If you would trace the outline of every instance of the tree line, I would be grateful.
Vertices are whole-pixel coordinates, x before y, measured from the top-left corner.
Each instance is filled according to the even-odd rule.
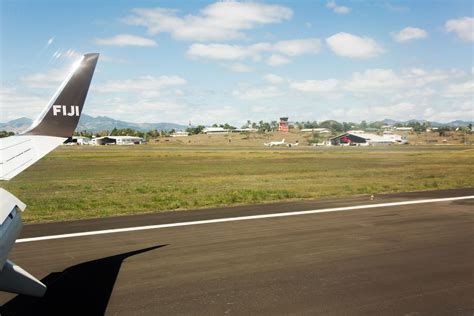
[[[13,132],[6,131],[2,130],[1,132],[0,130],[0,138],[2,138],[15,135],[15,133]]]
[[[334,133],[345,132],[356,129],[365,130],[380,130],[385,124],[382,122],[374,122],[368,123],[362,120],[360,123],[348,122],[340,122],[333,120],[326,120],[321,122],[311,121],[293,122],[289,124],[289,129],[302,129],[325,128]],[[156,129],[144,132],[129,128],[114,128],[112,131],[106,130],[95,132],[85,130],[74,133],[74,136],[79,136],[91,138],[93,137],[114,136],[134,136],[146,139],[152,139],[160,137],[167,137],[176,132],[176,129],[164,130],[158,130]],[[245,124],[240,127],[243,129],[248,128],[255,129],[257,132],[262,133],[277,131],[279,126],[277,121],[266,122],[262,120],[258,122],[251,122],[249,119]],[[432,127],[431,123],[427,121],[424,122],[412,121],[405,123],[397,123],[393,125],[396,127],[412,127],[415,132],[423,132]],[[457,129],[464,130],[470,134],[472,131],[472,123],[464,127],[458,127],[442,126],[437,129],[441,136],[448,131],[452,131]],[[202,133],[206,126],[201,125],[186,128],[185,131],[192,135],[198,134]],[[227,123],[221,124],[216,123],[211,127],[221,127],[228,130],[234,130],[237,128]],[[15,132],[5,131],[0,131],[0,138],[15,135]]]
[[[130,128],[115,128],[110,131],[108,130],[104,130],[96,132],[86,131],[88,130],[80,131],[75,131],[74,136],[88,137],[89,138],[95,137],[114,136],[133,136],[140,137],[146,139],[151,139],[169,135],[175,132],[175,129],[169,130],[160,130],[160,131],[156,129],[144,132],[140,131]]]

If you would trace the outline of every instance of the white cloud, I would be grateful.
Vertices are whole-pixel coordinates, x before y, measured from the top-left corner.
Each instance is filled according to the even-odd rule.
[[[290,57],[294,57],[306,54],[317,54],[320,50],[320,40],[315,38],[308,38],[304,39],[297,39],[281,41],[275,43],[261,42],[249,45],[212,44],[204,44],[198,43],[192,44],[188,50],[187,55],[192,58],[201,58],[225,61],[250,59],[254,61],[258,61],[262,60],[262,55],[267,54],[271,54],[267,59],[267,64],[274,66],[282,65],[291,62]]]
[[[68,66],[59,68],[52,68],[48,71],[44,73],[34,73],[20,78],[20,80],[30,88],[57,88],[66,77],[71,70],[71,66],[69,64]]]
[[[339,81],[335,79],[330,79],[326,80],[309,80],[294,82],[290,84],[290,87],[296,90],[304,92],[324,92],[322,93],[332,92],[336,91],[339,85]]]
[[[419,100],[440,95],[441,90],[446,91],[444,96],[457,97],[465,97],[472,93],[472,83],[454,84],[459,78],[465,78],[466,74],[461,71],[453,69],[449,70],[425,70],[418,68],[407,69],[397,72],[391,69],[368,69],[362,72],[354,72],[351,77],[347,79],[305,80],[299,80],[289,81],[289,87],[296,91],[305,92],[313,92],[321,94],[322,97],[334,99],[351,96],[359,98],[383,98],[393,101],[398,101],[406,99],[413,100]],[[450,89],[446,90],[447,84],[451,83]]]
[[[388,2],[385,2],[385,8],[386,8],[390,11],[398,13],[404,13],[410,11],[410,8],[405,6],[395,5],[392,4]]]
[[[474,80],[470,80],[462,83],[457,83],[448,85],[445,90],[446,91],[442,94],[446,97],[452,97],[457,98],[455,97],[465,98],[467,97],[473,99],[474,97]],[[474,113],[474,108],[472,110]]]
[[[245,64],[239,63],[233,63],[229,64],[223,64],[222,66],[226,68],[235,72],[246,73],[254,71],[254,68]]]
[[[474,82],[467,73],[456,69],[442,70],[430,70],[415,68],[398,71],[391,69],[379,69],[375,68],[353,73],[351,77],[345,80],[337,79],[296,81],[290,81],[289,87],[296,91],[315,93],[313,98],[323,98],[328,102],[339,99],[338,104],[334,102],[325,109],[324,119],[333,119],[350,121],[371,120],[377,120],[387,118],[406,120],[411,119],[423,119],[441,121],[445,122],[456,119],[463,119],[474,116]],[[350,103],[351,107],[341,107],[337,105],[342,101]]]
[[[100,57],[100,61],[103,62],[110,62],[114,63],[123,64],[129,62],[126,59],[113,57],[103,54],[101,54]]]
[[[435,89],[431,88],[412,89],[409,87],[406,88],[408,89],[401,91],[398,92],[390,98],[391,100],[396,101],[400,100],[413,99],[430,97],[436,95],[437,91]]]
[[[299,114],[301,119],[310,118],[319,119],[334,119],[350,121],[373,120],[386,118],[401,119],[425,119],[439,121],[447,121],[472,117],[473,112],[472,93],[472,82],[465,82],[466,74],[462,77],[464,81],[458,82],[458,72],[451,70],[443,71],[439,70],[411,69],[399,71],[388,69],[369,69],[359,73],[360,77],[354,76],[346,79],[308,80],[294,81],[272,74],[267,74],[262,78],[269,83],[262,86],[239,86],[230,93],[236,98],[209,95],[208,92],[199,91],[194,92],[188,88],[180,90],[183,86],[178,81],[163,79],[171,76],[155,76],[152,84],[139,78],[114,84],[107,83],[107,90],[125,92],[98,93],[102,85],[97,84],[88,100],[87,113],[94,115],[105,115],[118,119],[139,122],[147,121],[151,122],[166,121],[185,123],[189,120],[196,124],[222,122],[227,122],[239,125],[247,119],[258,120],[262,119],[269,120],[283,112],[296,119]],[[23,90],[9,91],[0,88],[0,96],[6,107],[1,109],[5,121],[23,116],[34,118],[41,110],[48,100],[48,96],[42,98]],[[348,90],[345,86],[354,79],[369,79],[373,76],[375,81],[385,77],[382,85],[367,84]],[[441,78],[441,73],[446,78],[435,81],[426,80],[424,86],[417,88],[414,82],[420,78],[436,77]],[[193,97],[193,103],[188,103],[189,93],[200,93],[205,100],[199,100]],[[289,112],[287,106],[288,102],[299,104]],[[311,93],[311,98],[306,97],[305,93]],[[156,83],[159,77],[162,83]],[[444,94],[449,91],[449,97]],[[332,98],[332,95],[341,97]],[[348,106],[341,107],[342,103]],[[104,108],[103,104],[109,105]]]
[[[355,72],[345,86],[345,90],[356,92],[380,92],[397,88],[401,87],[404,83],[403,79],[398,76],[393,70],[389,69],[369,69],[361,73],[359,72]]]
[[[425,70],[417,68],[410,69],[401,71],[401,75],[408,85],[417,87],[424,86],[431,83],[442,82],[452,79],[458,78],[464,76],[465,74],[464,72],[454,69],[446,71],[440,70],[425,71]]]
[[[451,103],[436,108],[430,107],[427,108],[423,111],[422,116],[425,120],[440,122],[448,122],[461,119],[461,120],[470,121],[474,120],[474,114],[473,107],[474,109],[474,104],[472,100],[460,102],[455,101]]]
[[[292,61],[288,58],[281,55],[276,54],[272,54],[267,60],[266,63],[271,66],[279,66],[287,64],[291,62]]]
[[[1,108],[1,122],[5,122],[22,117],[35,118],[46,105],[48,101],[48,97],[42,97],[28,93],[24,90],[20,91],[11,87],[2,86],[0,88],[0,99],[2,103]]]
[[[385,51],[382,48],[374,39],[367,37],[361,37],[357,36],[347,33],[338,33],[326,39],[326,42],[332,51],[338,55],[344,57],[364,59],[375,57]]]
[[[473,113],[472,109],[474,105],[472,101],[456,102],[452,102],[440,105],[427,105],[420,103],[416,103],[408,101],[395,103],[381,103],[384,105],[349,107],[350,108],[338,107],[329,111],[326,117],[333,119],[344,121],[359,121],[363,120],[374,121],[389,118],[397,120],[424,119],[433,122],[448,122],[459,119],[466,120],[473,120]]]
[[[46,47],[48,47],[53,43],[55,38],[54,37],[50,37],[52,38],[49,38],[47,42]]]
[[[264,79],[264,80],[272,84],[280,84],[286,81],[286,79],[280,76],[273,74],[267,74],[263,77]]]
[[[250,57],[254,57],[258,55],[258,52],[253,49],[253,47],[249,46],[232,45],[224,44],[192,44],[188,50],[187,54],[192,58],[200,58],[220,60],[239,60],[244,59]]]
[[[77,61],[78,59],[84,55],[72,49],[66,50],[56,50],[53,54],[50,60],[59,65],[51,68],[45,72],[39,72],[30,74],[20,77],[20,81],[28,88],[53,89],[57,89],[71,71],[75,64],[70,64],[71,60]],[[105,55],[101,55],[99,60],[121,63],[125,62],[124,60],[111,58]]]
[[[280,41],[273,45],[272,50],[285,55],[292,57],[301,55],[306,54],[314,54],[320,51],[321,44],[319,39],[311,38],[305,39],[299,39]]]
[[[396,104],[390,105],[370,107],[369,111],[376,117],[396,117],[402,119],[403,117],[414,118],[413,113],[418,108],[415,104],[408,102],[401,102]]]
[[[357,92],[368,92],[375,93],[391,91],[397,91],[401,89],[406,93],[408,89],[413,90],[413,88],[424,87],[431,84],[447,82],[447,81],[459,78],[465,75],[462,71],[454,70],[455,69],[446,71],[438,70],[427,71],[419,68],[413,68],[411,69],[403,70],[398,73],[391,69],[368,69],[363,72],[357,72],[353,73],[352,78],[348,81],[346,83],[344,88],[348,91]]]
[[[149,76],[144,76],[133,79],[121,80],[110,80],[93,88],[95,90],[104,93],[128,93],[132,92],[139,93],[148,97],[155,96],[159,96],[164,88],[178,86],[186,84],[186,80],[178,76],[162,76],[156,77],[148,75]]]
[[[400,43],[403,43],[411,41],[418,39],[423,39],[427,37],[427,33],[425,30],[418,28],[411,27],[407,27],[396,33],[392,33],[392,36],[394,40]]]
[[[121,46],[119,47],[128,46],[135,46],[152,47],[157,46],[157,42],[155,40],[138,36],[127,34],[120,34],[113,37],[105,38],[98,38],[93,41],[98,45],[115,46]]]
[[[276,97],[280,96],[284,93],[277,87],[273,86],[265,86],[267,87],[255,88],[243,88],[238,90],[234,90],[232,93],[234,96],[239,98],[243,100],[253,100]]]
[[[466,41],[474,41],[474,17],[463,17],[461,18],[448,20],[445,24],[445,32],[454,32],[461,40]]]
[[[155,96],[149,97],[135,96],[129,97],[119,97],[115,96],[111,98],[100,99],[94,100],[90,100],[86,110],[88,115],[97,116],[106,116],[131,122],[141,123],[146,122],[166,122],[185,123],[191,113],[193,113],[193,108],[186,104],[171,100],[162,99]],[[102,106],[107,103],[107,107]]]
[[[155,35],[163,32],[170,33],[173,38],[180,40],[206,41],[243,39],[245,35],[242,31],[249,30],[263,25],[277,23],[290,19],[293,13],[291,9],[280,5],[272,5],[260,3],[229,1],[223,2],[216,2],[202,9],[198,15],[192,15],[178,16],[178,11],[170,9],[160,8],[137,8],[132,10],[133,14],[123,20],[126,24],[145,26],[148,30],[148,34]]]
[[[347,14],[350,12],[350,8],[343,6],[338,6],[335,1],[336,0],[331,0],[327,2],[326,7],[333,10],[335,13],[340,14]]]
[[[339,107],[329,111],[328,116],[333,119],[344,121],[350,121],[355,122],[363,120],[373,121],[388,118],[399,120],[419,119],[422,115],[419,112],[420,107],[413,103],[409,102],[400,102],[392,104],[390,103],[375,106],[367,105],[369,106],[348,107],[350,108],[343,107]]]
[[[219,122],[219,123],[224,122],[237,125],[235,122],[243,122],[248,118],[248,113],[244,113],[237,107],[229,105],[224,105],[220,104],[216,105],[213,104],[202,108],[192,108],[190,118],[191,122],[195,122],[201,124],[205,124],[210,125]]]

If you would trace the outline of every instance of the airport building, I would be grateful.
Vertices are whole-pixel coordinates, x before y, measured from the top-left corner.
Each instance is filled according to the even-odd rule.
[[[131,145],[140,144],[144,143],[144,139],[140,137],[130,136],[103,136],[105,137],[101,137],[93,138],[90,142],[91,145],[113,145],[111,144],[120,145]]]
[[[185,137],[189,136],[189,133],[185,131],[177,131],[175,132],[169,136],[173,137]]]
[[[373,134],[365,133],[361,133],[347,132],[334,137],[329,139],[331,145],[348,146],[375,146],[397,144],[405,144],[408,142],[406,138],[402,136],[393,134],[388,134],[381,136]]]
[[[279,124],[278,131],[283,132],[288,132],[289,130],[288,117],[281,117],[280,120]]]
[[[400,131],[410,132],[413,131],[413,127],[395,127],[395,130]]]
[[[74,136],[71,138],[71,142],[67,143],[69,144],[78,145],[88,145],[90,143],[91,139],[87,137],[79,136]]]
[[[329,129],[325,128],[308,128],[306,129],[301,129],[301,132],[317,133],[322,134],[328,134],[332,132]]]
[[[207,127],[203,129],[203,133],[208,134],[222,134],[229,133],[229,130],[221,127]]]

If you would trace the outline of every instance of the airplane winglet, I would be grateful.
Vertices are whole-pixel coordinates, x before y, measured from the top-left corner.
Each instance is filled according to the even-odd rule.
[[[48,105],[34,122],[29,129],[22,133],[22,135],[34,135],[63,137],[67,138],[73,135],[74,130],[76,129],[89,88],[99,55],[97,52],[83,55],[81,59],[74,65],[72,70],[50,101]]]

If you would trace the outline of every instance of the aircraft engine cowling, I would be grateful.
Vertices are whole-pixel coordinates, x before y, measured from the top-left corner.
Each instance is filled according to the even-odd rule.
[[[27,272],[7,258],[14,245],[16,240],[20,234],[23,226],[21,219],[21,212],[26,208],[25,204],[4,189],[0,188],[0,275],[0,291],[3,291],[40,297],[43,296],[46,290],[46,286]]]

